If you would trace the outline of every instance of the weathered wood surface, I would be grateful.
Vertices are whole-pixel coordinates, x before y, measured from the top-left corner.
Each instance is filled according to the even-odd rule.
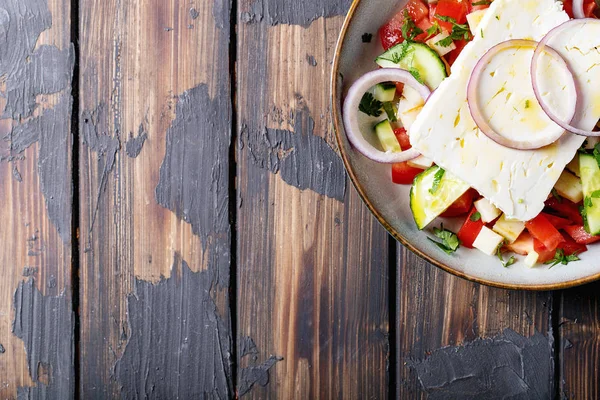
[[[560,362],[559,366],[560,370],[561,396],[567,399],[595,399],[600,398],[600,314],[599,306],[600,302],[600,283],[593,283],[585,286],[571,289],[561,292],[560,301],[560,311],[558,315]]]
[[[3,139],[0,151],[0,239],[2,246],[0,259],[0,398],[71,398],[74,392],[75,385],[71,271],[71,173],[71,109],[72,105],[71,84],[74,56],[71,46],[70,0],[5,0],[0,3],[0,116],[0,135]]]
[[[397,351],[397,393],[400,398],[425,398],[429,395],[441,399],[501,397],[536,399],[549,399],[555,396],[553,333],[551,323],[554,295],[550,292],[535,292],[504,290],[476,284],[451,275],[427,263],[398,244]]]
[[[153,0],[149,1],[80,0],[80,151],[81,337],[80,398],[197,398],[204,395],[225,398],[233,396],[231,322],[229,305],[230,241],[229,200],[229,151],[231,131],[231,99],[229,63],[230,5],[228,1]]]
[[[389,330],[388,303],[388,236],[368,212],[354,190],[346,187],[346,177],[336,153],[329,111],[329,78],[334,47],[349,1],[280,2],[269,0],[255,2],[247,0],[238,2],[237,89],[237,116],[239,140],[238,164],[237,255],[237,336],[251,338],[256,345],[255,354],[246,355],[238,346],[238,390],[240,395],[256,382],[248,397],[292,399],[323,398],[386,398],[388,394]],[[264,371],[270,367],[270,383],[264,388],[257,384],[266,382]]]

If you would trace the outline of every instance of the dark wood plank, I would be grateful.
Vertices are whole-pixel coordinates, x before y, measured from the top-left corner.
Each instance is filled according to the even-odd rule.
[[[561,397],[568,399],[587,399],[600,398],[600,372],[599,368],[600,360],[599,346],[600,318],[599,306],[600,302],[600,283],[594,283],[562,291],[559,318],[559,336]]]
[[[231,97],[229,65],[230,1],[166,0],[135,1],[105,0],[80,0],[81,62],[80,88],[81,100],[81,145],[80,149],[81,221],[81,398],[197,398],[205,395],[227,399],[233,395],[231,364],[232,347],[229,304],[229,281],[231,232],[229,222],[229,151],[231,131]]]
[[[242,339],[238,347],[238,394],[254,398],[386,398],[388,393],[388,236],[364,207],[353,188],[345,189],[346,179],[341,162],[332,149],[335,145],[330,121],[328,83],[334,47],[348,2],[336,1],[277,2],[245,0],[238,3],[239,12],[237,65],[239,142],[238,161],[238,204],[237,327]]]
[[[72,102],[71,89],[74,54],[71,47],[70,0],[8,0],[0,3],[0,116],[0,136],[5,139],[0,150],[0,210],[2,251],[0,257],[0,391],[0,398],[71,398],[74,392],[73,324],[71,274],[71,219],[72,215],[71,122]]]
[[[451,275],[424,261],[398,244],[398,259],[397,356],[398,396],[403,399],[435,397],[440,399],[461,398],[494,398],[511,395],[511,398],[545,399],[554,397],[554,368],[551,321],[552,307],[552,293],[503,290],[473,283]]]

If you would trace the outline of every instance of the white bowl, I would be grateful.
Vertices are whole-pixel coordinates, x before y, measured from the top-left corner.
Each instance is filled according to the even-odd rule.
[[[391,180],[391,166],[372,162],[351,148],[345,135],[341,113],[343,98],[348,89],[356,79],[366,72],[378,68],[372,60],[383,51],[376,31],[405,4],[407,0],[354,0],[342,29],[336,50],[332,72],[331,83],[333,121],[339,148],[347,171],[358,192],[370,210],[391,235],[412,251],[437,266],[455,275],[481,283],[504,288],[539,290],[561,289],[586,283],[600,279],[600,244],[588,245],[589,250],[580,256],[581,261],[556,266],[550,269],[546,264],[531,269],[524,265],[522,256],[517,256],[520,261],[506,269],[497,258],[486,255],[475,249],[460,248],[455,254],[447,255],[426,238],[431,234],[417,229],[409,207],[409,185],[394,185]],[[444,220],[444,226],[458,228],[460,221]],[[362,37],[365,32],[373,34],[371,43],[363,43]]]

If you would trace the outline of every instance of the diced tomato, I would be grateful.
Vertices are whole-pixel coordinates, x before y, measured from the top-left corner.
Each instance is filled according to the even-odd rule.
[[[576,204],[571,202],[564,198],[559,201],[554,197],[549,198],[551,199],[546,200],[545,205],[549,208],[554,211],[562,217],[569,219],[573,224],[578,225],[583,225],[583,220],[579,211],[579,206]]]
[[[439,0],[435,8],[434,20],[445,30],[451,32],[453,27],[452,23],[443,21],[435,16],[444,16],[452,18],[459,24],[463,24],[466,23],[466,16],[469,10],[470,5],[470,1],[464,0]]]
[[[383,47],[386,50],[395,45],[404,41],[402,34],[402,27],[404,23],[404,11],[406,10],[409,16],[415,23],[418,27],[421,20],[428,18],[429,11],[426,5],[419,0],[409,0],[409,1],[405,8],[399,12],[387,23],[380,27],[379,32],[380,39]]]
[[[399,143],[402,150],[407,150],[411,148],[410,139],[409,141],[409,136],[405,128],[401,127],[402,128],[396,128],[394,129],[394,133]]]
[[[396,96],[401,96],[404,90],[404,83],[398,82],[396,82]]]
[[[556,253],[556,249],[550,250],[546,247],[545,247],[543,243],[538,240],[534,238],[533,240],[534,244],[534,251],[539,255],[537,263],[542,263],[542,264],[548,261],[553,259]]]
[[[574,240],[567,234],[562,234],[564,241],[558,245],[558,248],[563,249],[565,255],[579,254],[583,252],[587,251],[587,246],[584,244],[578,243]]]
[[[468,42],[469,41],[463,40],[455,40],[454,43],[456,45],[456,49],[453,50],[446,55],[446,59],[450,66],[451,65],[452,65],[458,57]]]
[[[473,248],[473,243],[479,234],[481,230],[484,225],[480,218],[478,221],[472,221],[471,217],[476,211],[474,206],[471,211],[466,218],[460,230],[458,231],[457,235],[463,246],[469,248]]]
[[[433,24],[430,22],[429,18],[425,18],[417,23],[416,22],[416,26],[422,30],[423,32],[415,37],[414,40],[418,42],[426,42],[429,38],[433,36],[434,35],[428,35],[427,30],[431,28]]]
[[[594,12],[597,6],[595,0],[584,0],[583,8],[584,10],[584,15],[589,18],[590,17],[595,17]],[[565,11],[570,16],[568,17],[574,18],[573,11],[573,0],[563,0],[563,7]]]
[[[563,237],[560,233],[548,220],[544,215],[540,214],[532,220],[525,223],[526,228],[533,237],[543,243],[546,248],[551,251],[555,250],[560,243],[564,241]]]
[[[542,212],[541,215],[542,215],[558,230],[570,225],[572,225],[572,222],[567,219],[566,219]]]
[[[567,226],[563,228],[577,243],[586,244],[590,244],[595,242],[600,241],[600,236],[594,236],[589,233],[585,230],[584,226],[580,225],[570,225],[572,226]]]
[[[530,253],[530,252],[534,250],[534,245],[533,238],[527,231],[523,231],[519,236],[515,242],[505,245],[507,249],[515,253],[522,255],[526,255]]]
[[[463,215],[468,213],[471,208],[473,204],[473,199],[477,192],[473,189],[469,189],[454,202],[445,212],[440,215],[443,217],[455,217]]]
[[[423,169],[416,168],[409,166],[407,162],[398,163],[392,164],[392,181],[397,184],[412,184],[414,179],[419,173],[423,172]]]

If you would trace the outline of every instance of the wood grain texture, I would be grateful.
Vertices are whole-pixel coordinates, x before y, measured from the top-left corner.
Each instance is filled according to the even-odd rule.
[[[560,349],[560,359],[561,397],[568,399],[594,399],[600,397],[600,313],[599,309],[600,297],[600,283],[594,283],[584,286],[562,291],[560,295],[561,302],[558,320],[559,325]]]
[[[82,398],[140,398],[156,396],[166,398],[191,398],[205,394],[229,398],[233,392],[230,372],[229,253],[230,249],[228,163],[231,128],[231,110],[229,64],[229,1],[171,0],[130,1],[80,0],[81,73],[80,78],[81,112],[80,182],[81,204],[81,380],[80,393]],[[200,303],[185,300],[202,294]],[[189,364],[191,360],[203,367],[196,369]]]
[[[346,2],[327,1],[291,2],[285,7],[274,1],[240,1],[238,5],[237,104],[239,126],[237,224],[237,316],[238,336],[246,338],[238,348],[238,394],[253,398],[303,399],[308,398],[386,398],[388,393],[388,236],[366,209],[354,190],[349,187],[339,195],[347,180],[337,157],[328,157],[335,147],[330,119],[328,82],[334,46],[344,17],[321,18],[325,15],[343,14]],[[320,168],[324,185],[306,178]],[[246,346],[251,338],[255,346]]]
[[[2,251],[0,257],[0,398],[70,398],[74,389],[73,326],[71,295],[71,140],[71,87],[72,65],[70,15],[70,0],[8,0],[0,3],[0,111],[0,136],[4,138],[0,151],[0,210]]]
[[[439,399],[501,397],[513,390],[515,398],[550,398],[553,394],[553,356],[551,319],[552,309],[552,293],[503,290],[480,285],[453,276],[424,261],[398,244],[397,355],[397,384],[398,396],[404,399],[433,397]],[[447,346],[456,346],[444,357],[444,362],[432,357],[440,349]],[[431,375],[437,376],[434,387],[426,387],[431,381]],[[469,353],[470,346],[477,346],[477,352]],[[510,369],[515,365],[519,366],[516,373]],[[481,364],[489,361],[501,364]],[[477,338],[490,338],[483,342]],[[418,368],[419,363],[425,367]]]

